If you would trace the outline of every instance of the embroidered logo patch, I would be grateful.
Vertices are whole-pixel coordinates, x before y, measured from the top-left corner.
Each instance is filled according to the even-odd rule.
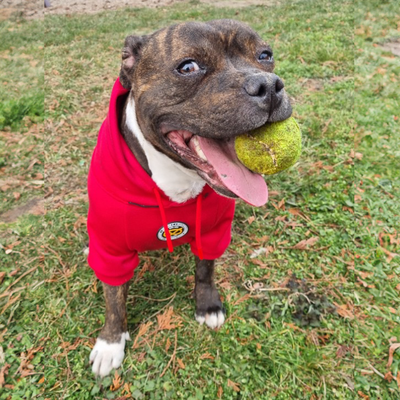
[[[186,235],[189,230],[188,226],[186,224],[179,222],[168,223],[168,229],[172,240],[178,239]],[[164,227],[163,227],[158,231],[157,236],[159,240],[166,241],[166,236]]]

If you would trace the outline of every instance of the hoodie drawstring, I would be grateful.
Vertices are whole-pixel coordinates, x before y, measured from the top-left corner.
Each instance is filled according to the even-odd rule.
[[[196,244],[198,252],[198,257],[203,261],[203,251],[201,243],[201,214],[202,198],[202,194],[199,194],[197,198],[196,211],[196,219],[195,236]],[[153,190],[155,194],[159,207],[163,226],[169,252],[172,253],[173,251],[173,246],[171,237],[167,222],[165,211],[161,198],[160,194],[156,186]]]
[[[198,256],[202,261],[203,259],[203,252],[201,242],[201,212],[202,198],[202,194],[199,194],[197,198],[196,215],[196,230],[195,234],[196,238],[196,244],[198,251]]]
[[[164,208],[162,202],[161,197],[157,188],[155,186],[154,191],[158,202],[161,215],[162,223],[163,223],[164,231],[167,241],[168,249],[171,254],[173,251],[172,239],[171,238],[168,226],[166,219],[166,216]]]

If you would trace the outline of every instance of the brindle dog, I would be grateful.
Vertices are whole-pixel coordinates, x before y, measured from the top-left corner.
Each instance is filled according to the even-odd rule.
[[[273,73],[274,59],[271,47],[245,24],[231,20],[217,20],[204,23],[190,22],[167,27],[147,36],[127,36],[122,54],[122,62],[119,79],[123,87],[129,91],[124,104],[119,104],[119,128],[127,145],[145,171],[172,200],[181,203],[197,196],[206,183],[223,196],[234,198],[240,197],[252,205],[259,205],[267,200],[257,200],[257,191],[267,191],[261,184],[259,189],[248,184],[248,190],[224,182],[217,167],[206,161],[207,157],[201,150],[207,139],[216,148],[220,146],[221,157],[231,149],[235,137],[270,122],[283,120],[291,116],[291,107],[281,79]],[[103,284],[106,307],[105,323],[90,357],[94,372],[103,376],[121,365],[124,355],[125,340],[129,338],[127,326],[126,303],[129,281],[119,286]],[[195,291],[196,319],[212,328],[219,328],[224,321],[223,306],[213,280],[214,270],[214,260],[196,258]],[[155,164],[155,159],[160,162],[160,152],[170,160],[163,169]],[[182,170],[188,171],[176,185],[176,175]],[[242,174],[252,174],[248,171]]]

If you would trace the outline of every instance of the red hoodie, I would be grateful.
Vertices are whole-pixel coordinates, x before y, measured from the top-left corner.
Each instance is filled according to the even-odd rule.
[[[119,130],[118,121],[118,103],[122,103],[128,93],[117,79],[112,90],[108,114],[100,129],[97,144],[94,150],[89,172],[88,185],[89,201],[88,230],[90,242],[90,250],[88,260],[90,266],[101,281],[111,285],[120,285],[130,280],[139,261],[138,253],[167,247],[171,252],[174,246],[189,243],[193,254],[206,259],[215,259],[221,256],[229,245],[231,238],[231,225],[234,214],[235,201],[219,195],[207,185],[197,198],[181,203],[172,202],[143,169],[126,144]]]

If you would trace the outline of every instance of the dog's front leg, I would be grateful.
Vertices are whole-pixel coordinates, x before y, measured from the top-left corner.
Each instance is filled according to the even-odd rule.
[[[196,303],[196,319],[201,325],[205,322],[207,326],[213,329],[218,328],[225,322],[225,312],[218,292],[215,287],[214,278],[214,260],[201,260],[197,257],[195,257],[196,261],[195,288],[194,292]]]
[[[103,283],[103,288],[106,306],[105,324],[90,355],[90,361],[92,364],[92,371],[97,375],[104,376],[108,375],[113,368],[118,368],[122,363],[124,356],[125,341],[130,339],[127,329],[126,300],[129,286],[129,281],[120,286],[113,286]]]

